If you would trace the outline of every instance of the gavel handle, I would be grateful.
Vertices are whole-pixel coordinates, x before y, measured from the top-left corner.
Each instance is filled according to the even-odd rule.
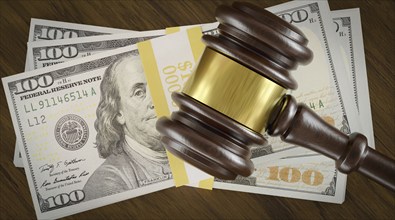
[[[368,146],[366,137],[358,133],[354,133],[348,136],[332,126],[328,124],[309,108],[303,104],[297,104],[294,98],[290,95],[286,95],[274,110],[270,118],[267,128],[267,133],[272,136],[280,136],[283,141],[305,147],[335,160],[337,169],[341,172],[347,174],[353,171],[358,171],[382,185],[395,192],[395,161],[381,154]]]

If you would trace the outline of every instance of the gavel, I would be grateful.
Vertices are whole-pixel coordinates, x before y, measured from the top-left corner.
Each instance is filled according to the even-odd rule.
[[[293,96],[286,94],[287,89],[297,89],[297,83],[289,72],[296,68],[298,64],[308,64],[313,56],[312,51],[306,47],[308,41],[300,30],[273,14],[252,4],[235,1],[231,6],[221,5],[215,10],[216,18],[220,23],[217,36],[205,35],[202,40],[206,47],[197,66],[181,92],[172,93],[172,99],[179,106],[179,110],[172,113],[170,117],[162,117],[157,121],[156,128],[162,135],[161,141],[169,152],[207,173],[224,180],[234,180],[237,175],[248,176],[254,172],[254,166],[251,160],[251,146],[256,144],[264,145],[268,142],[261,133],[265,132],[271,136],[280,136],[283,141],[310,149],[335,160],[336,168],[341,172],[347,174],[356,170],[395,192],[395,161],[369,147],[365,136],[359,133],[345,134],[328,124],[304,104],[298,104]]]

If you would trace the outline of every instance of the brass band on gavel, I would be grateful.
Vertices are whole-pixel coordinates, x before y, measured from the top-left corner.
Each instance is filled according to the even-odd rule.
[[[218,111],[232,119],[259,133],[265,130],[270,114],[276,104],[285,93],[286,89],[248,68],[209,48],[206,48],[198,65],[194,73],[188,81],[183,89],[183,93],[208,106]]]

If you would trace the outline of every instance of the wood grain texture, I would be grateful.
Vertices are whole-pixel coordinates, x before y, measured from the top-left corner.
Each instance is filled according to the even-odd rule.
[[[345,202],[341,205],[323,203],[221,190],[210,191],[187,187],[173,188],[132,199],[71,216],[65,219],[269,219],[392,219],[395,206],[395,193],[389,191],[359,174],[349,175]],[[229,4],[233,1],[224,0],[178,1],[110,0],[85,1],[81,0],[67,1],[32,1],[0,0],[0,78],[23,72],[25,60],[30,18],[38,18],[135,30],[161,29],[165,27],[208,22],[214,22],[214,11],[217,6],[224,3]],[[395,17],[394,13],[395,3],[389,0],[369,1],[328,1],[332,10],[359,7],[361,14],[370,96],[375,137],[376,149],[392,158],[395,158],[395,76],[394,72],[395,52],[394,29]],[[35,215],[31,197],[23,169],[14,168],[13,161],[15,138],[13,127],[3,91],[0,94],[0,176],[0,219],[34,219]],[[266,7],[285,2],[272,0],[250,2]]]

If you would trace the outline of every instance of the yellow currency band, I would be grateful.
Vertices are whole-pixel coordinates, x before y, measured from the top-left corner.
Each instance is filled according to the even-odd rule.
[[[156,113],[158,118],[164,116],[170,116],[170,111],[167,104],[165,95],[163,91],[164,91],[158,70],[156,59],[153,50],[152,45],[150,41],[145,41],[137,44],[143,64],[147,80],[148,85],[150,89]],[[168,157],[176,187],[189,184],[189,180],[184,162],[184,161],[176,157],[169,152],[167,152]],[[196,63],[204,50],[204,45],[201,41],[202,32],[200,28],[191,28],[186,31],[187,33],[191,51]],[[212,189],[214,181],[214,177],[212,177],[202,180],[198,184],[199,188]],[[178,27],[174,27],[166,29],[166,34],[178,32],[181,29]]]

